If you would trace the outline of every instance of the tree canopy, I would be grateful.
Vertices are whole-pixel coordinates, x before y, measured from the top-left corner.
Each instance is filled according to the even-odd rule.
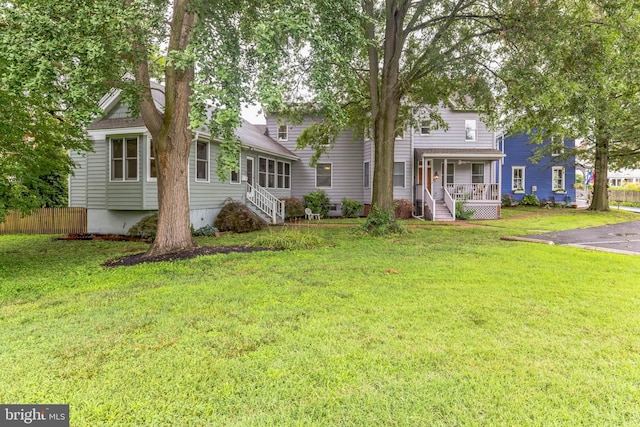
[[[269,6],[250,1],[150,0],[98,0],[90,2],[35,0],[13,0],[3,3],[0,15],[0,59],[6,66],[0,76],[9,96],[27,93],[34,98],[34,105],[49,105],[63,123],[76,128],[68,130],[77,137],[98,113],[100,98],[111,89],[121,90],[127,105],[136,113],[140,113],[154,141],[157,152],[159,220],[157,237],[149,253],[153,254],[177,251],[194,245],[190,232],[187,177],[189,151],[195,127],[207,126],[220,142],[219,175],[227,177],[231,168],[236,167],[239,145],[233,131],[240,124],[240,103],[250,100],[249,89],[255,65],[251,40],[255,26],[269,10]],[[151,76],[160,76],[164,85],[165,107],[160,111],[151,98]],[[50,138],[47,143],[59,148],[83,148],[79,145],[64,145]]]
[[[559,2],[557,12],[548,20],[539,20],[533,32],[509,42],[503,50],[508,54],[500,71],[507,87],[501,99],[507,129],[525,131],[534,130],[533,139],[538,143],[552,135],[585,138],[585,144],[566,154],[575,154],[587,160],[597,170],[592,209],[608,210],[607,187],[607,172],[609,168],[633,167],[640,164],[640,43],[640,3],[636,1],[579,1],[575,2]]]

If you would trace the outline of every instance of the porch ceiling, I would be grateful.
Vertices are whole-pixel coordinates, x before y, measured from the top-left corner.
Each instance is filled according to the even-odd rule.
[[[496,149],[472,149],[470,148],[466,149],[444,148],[428,148],[426,149],[415,149],[415,156],[418,157],[443,158],[452,159],[478,159],[497,160],[505,157],[505,154]]]

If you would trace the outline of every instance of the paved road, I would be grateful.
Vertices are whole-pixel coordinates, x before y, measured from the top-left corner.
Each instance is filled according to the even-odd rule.
[[[574,246],[583,248],[635,255],[640,255],[640,221],[634,221],[625,223],[608,225],[604,226],[555,232],[538,235],[532,235],[526,236],[521,240],[536,241],[543,243]]]

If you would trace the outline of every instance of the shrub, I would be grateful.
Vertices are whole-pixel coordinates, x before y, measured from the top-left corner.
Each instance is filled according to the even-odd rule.
[[[284,199],[285,207],[285,214],[286,218],[299,217],[304,215],[304,206],[301,200],[297,198],[291,197],[293,198],[288,198]]]
[[[523,198],[520,203],[520,204],[524,205],[537,206],[541,205],[539,200],[535,194],[528,194],[523,197]]]
[[[192,235],[195,236],[213,236],[220,231],[213,225],[206,225],[196,230],[192,231]]]
[[[411,219],[413,212],[413,203],[409,200],[404,199],[394,200],[395,212],[395,217],[401,219]]]
[[[475,210],[465,208],[465,203],[463,200],[459,200],[457,201],[456,202],[456,211],[455,215],[456,219],[464,220],[468,220],[472,218],[475,213]]]
[[[502,195],[501,204],[502,207],[507,207],[516,206],[520,203],[510,194],[506,193]]]
[[[359,217],[364,205],[362,202],[353,199],[343,198],[341,202],[342,206],[342,216],[349,218],[355,218]]]
[[[319,213],[323,217],[327,217],[330,207],[330,201],[324,190],[318,190],[303,196],[304,202],[304,207],[311,209],[313,213]]]
[[[377,236],[391,234],[403,233],[405,230],[397,221],[393,212],[383,210],[377,207],[377,205],[373,205],[365,222],[359,229],[371,235]]]
[[[239,233],[255,231],[262,229],[267,225],[265,221],[259,217],[246,206],[242,203],[237,201],[230,201],[222,208],[213,225],[221,231],[231,231]]]
[[[321,237],[314,233],[308,232],[303,232],[298,228],[289,228],[277,233],[271,233],[262,235],[256,238],[249,246],[260,247],[264,247],[274,249],[283,249],[287,250],[304,249],[311,249],[327,245],[326,241]]]
[[[152,239],[156,237],[158,216],[156,212],[155,214],[150,215],[143,218],[137,223],[128,230],[127,235],[131,237],[145,238],[152,238]]]

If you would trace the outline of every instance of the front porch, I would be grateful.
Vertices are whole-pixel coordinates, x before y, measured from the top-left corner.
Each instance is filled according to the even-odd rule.
[[[454,150],[435,150],[416,150],[416,178],[415,198],[422,217],[432,221],[454,221],[456,217],[456,204],[462,204],[464,210],[473,212],[472,219],[500,219],[501,197],[500,191],[501,176],[499,164],[504,154],[497,150],[486,149]]]

